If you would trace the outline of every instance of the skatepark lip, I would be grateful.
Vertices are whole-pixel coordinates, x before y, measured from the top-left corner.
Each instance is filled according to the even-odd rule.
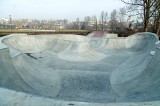
[[[107,34],[97,38],[96,37],[98,33],[94,33],[87,36],[65,34],[51,35],[36,35],[14,34],[0,38],[0,78],[0,94],[5,95],[5,99],[0,96],[0,100],[4,104],[8,102],[12,103],[16,102],[16,99],[12,100],[13,94],[16,94],[15,98],[26,97],[24,100],[26,102],[19,101],[19,104],[24,103],[26,106],[32,104],[28,102],[34,102],[34,105],[38,105],[39,103],[51,105],[54,101],[55,104],[68,105],[113,105],[117,106],[124,102],[133,103],[133,106],[135,106],[153,103],[150,101],[157,101],[158,104],[160,99],[159,88],[160,88],[159,84],[160,66],[158,65],[160,58],[160,50],[159,41],[157,35],[150,33],[138,33],[128,37],[119,38],[114,34]],[[127,106],[131,104],[125,103],[121,105]],[[29,96],[33,94],[33,98]],[[118,103],[119,104],[109,104],[112,103]],[[45,101],[40,101],[42,99]]]

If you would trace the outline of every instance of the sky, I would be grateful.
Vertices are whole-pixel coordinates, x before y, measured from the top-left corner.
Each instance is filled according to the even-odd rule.
[[[67,19],[71,21],[73,21],[77,19],[78,18],[81,20],[83,20],[85,16],[91,16],[95,15],[98,17],[100,17],[101,11],[107,11],[109,15],[113,9],[117,9],[126,6],[119,0],[0,0],[0,18],[9,18],[9,15],[13,16],[12,17],[12,19],[22,18],[29,19],[54,19],[52,20],[61,19]]]

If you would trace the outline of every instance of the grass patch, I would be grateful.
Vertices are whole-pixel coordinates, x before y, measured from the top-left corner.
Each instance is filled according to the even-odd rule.
[[[86,35],[91,31],[85,30],[41,30],[27,29],[18,30],[14,29],[11,31],[11,29],[0,29],[0,36],[3,36],[8,35],[14,33],[25,33],[29,35],[33,35],[46,34],[77,34],[82,35]]]

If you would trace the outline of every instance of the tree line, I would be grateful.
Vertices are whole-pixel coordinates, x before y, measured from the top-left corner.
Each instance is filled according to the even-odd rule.
[[[116,10],[115,8],[109,15],[107,11],[101,11],[100,15],[98,16],[95,15],[91,16],[85,16],[83,21],[80,21],[78,17],[75,22],[73,22],[70,24],[69,24],[67,28],[72,29],[78,29],[93,30],[103,30],[101,31],[108,30],[115,30],[120,28],[122,29],[127,27],[125,19],[126,16],[122,14],[122,10],[121,12],[122,9]]]
[[[101,11],[100,15],[98,16],[95,15],[91,16],[85,16],[83,22],[80,22],[78,17],[76,20],[70,27],[72,26],[72,29],[77,29],[96,30],[128,30],[132,29],[132,25],[133,23],[135,24],[134,27],[139,28],[139,30],[147,32],[149,31],[155,33],[157,32],[159,27],[160,27],[160,0],[119,0],[122,2],[126,4],[126,6],[118,9],[114,9],[109,15],[107,11]],[[139,21],[140,20],[142,21]]]

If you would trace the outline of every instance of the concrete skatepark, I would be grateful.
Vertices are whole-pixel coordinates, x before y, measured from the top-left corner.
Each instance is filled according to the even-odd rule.
[[[160,68],[159,64],[160,58],[160,44],[157,35],[150,33],[139,33],[126,37],[119,37],[115,34],[99,33],[93,32],[87,36],[63,34],[57,35],[35,35],[17,34],[13,34],[0,38],[0,106],[65,106],[69,105],[82,106],[154,106],[160,106]]]

